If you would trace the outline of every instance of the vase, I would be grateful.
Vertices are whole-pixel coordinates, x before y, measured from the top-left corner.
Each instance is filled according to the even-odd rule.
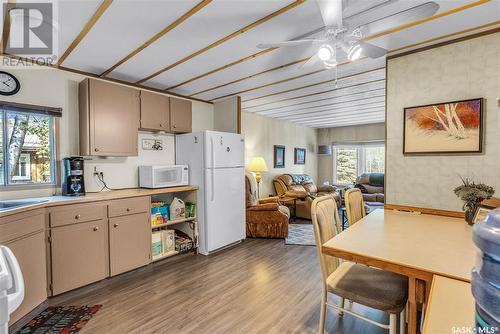
[[[473,222],[475,214],[475,208],[473,207],[467,207],[467,209],[465,211],[465,218],[466,222],[470,225],[473,225]]]

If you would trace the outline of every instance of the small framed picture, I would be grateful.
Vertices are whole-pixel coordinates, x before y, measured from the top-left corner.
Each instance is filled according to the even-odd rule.
[[[299,165],[304,165],[306,161],[306,149],[300,148],[295,148],[294,155],[294,164]]]
[[[473,224],[477,223],[477,222],[485,220],[489,213],[492,209],[484,207],[478,207],[478,208],[475,213],[473,220]]]
[[[274,168],[284,168],[285,166],[285,146],[278,145],[274,145]]]
[[[142,139],[142,149],[145,150],[154,150],[158,151],[159,150],[163,150],[163,141],[160,139]]]

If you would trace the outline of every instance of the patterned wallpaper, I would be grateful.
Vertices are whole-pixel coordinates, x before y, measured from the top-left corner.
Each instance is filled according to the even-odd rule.
[[[387,79],[387,144],[386,203],[457,211],[461,209],[461,202],[453,193],[452,189],[460,183],[459,176],[472,178],[486,183],[494,187],[497,191],[496,196],[500,198],[500,108],[496,100],[500,95],[500,33],[489,35],[389,60]],[[484,131],[485,136],[483,154],[469,155],[403,156],[403,108],[420,105],[466,99],[482,97],[486,99]]]

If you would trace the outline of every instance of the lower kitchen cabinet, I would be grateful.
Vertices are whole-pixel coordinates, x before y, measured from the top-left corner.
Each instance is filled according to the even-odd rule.
[[[19,308],[10,316],[10,322],[12,323],[18,320],[47,299],[47,276],[46,253],[46,240],[44,226],[44,214],[43,210],[35,210],[33,211],[20,213],[0,218],[0,244],[9,247],[16,257],[21,269],[23,276],[25,288],[25,293],[23,301]]]
[[[151,262],[151,231],[148,213],[136,214],[113,218],[109,218],[110,262],[110,272],[111,276],[125,272],[147,264]]]
[[[16,257],[21,269],[23,275],[25,288],[25,294],[24,299],[21,305],[10,317],[10,322],[13,323],[29,312],[47,299],[47,277],[46,264],[45,241],[45,232],[42,231],[37,233],[6,244],[4,245],[10,248]]]
[[[56,295],[103,279],[108,276],[109,271],[108,234],[107,220],[94,221],[69,225],[51,229],[51,248],[52,270],[52,295]]]

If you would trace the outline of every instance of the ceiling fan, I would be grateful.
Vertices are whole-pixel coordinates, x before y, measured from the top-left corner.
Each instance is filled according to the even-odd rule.
[[[394,14],[375,19],[370,17],[370,13],[397,1],[395,0],[371,1],[373,5],[362,9],[354,14],[349,15],[349,5],[355,0],[316,0],[324,23],[324,28],[308,33],[309,37],[319,31],[324,30],[322,38],[307,38],[274,43],[264,43],[256,46],[260,48],[285,47],[304,45],[311,45],[318,46],[317,52],[304,63],[301,67],[309,67],[321,60],[326,68],[333,68],[337,66],[338,52],[344,52],[351,62],[362,57],[377,58],[384,56],[388,51],[378,46],[363,41],[363,38],[375,33],[396,27],[409,22],[431,16],[438,11],[439,6],[436,2],[430,1]],[[361,24],[358,22],[366,22]]]

